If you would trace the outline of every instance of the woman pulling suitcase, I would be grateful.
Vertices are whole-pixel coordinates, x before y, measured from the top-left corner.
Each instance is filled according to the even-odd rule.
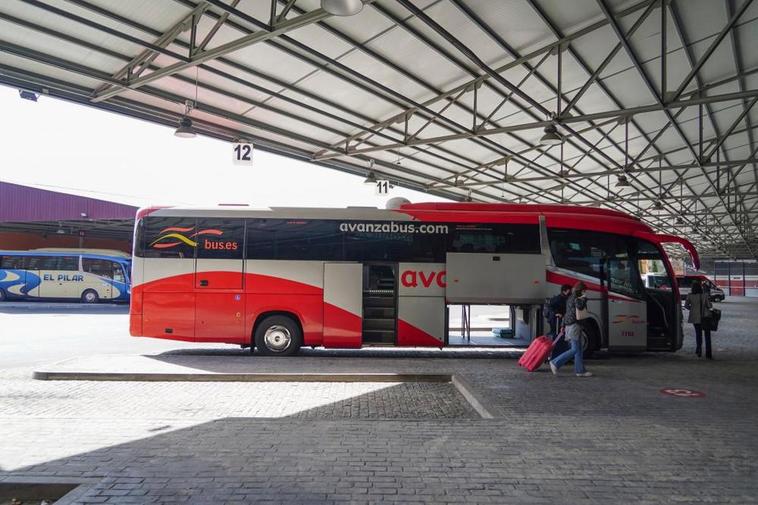
[[[583,282],[579,281],[574,286],[573,291],[569,296],[566,302],[566,310],[563,322],[565,330],[564,337],[570,344],[571,348],[549,361],[550,368],[553,374],[557,375],[559,369],[573,357],[574,361],[574,370],[577,377],[591,377],[592,373],[586,370],[583,363],[583,353],[581,336],[582,332],[579,322],[579,320],[587,317],[587,301],[585,296],[586,286]]]

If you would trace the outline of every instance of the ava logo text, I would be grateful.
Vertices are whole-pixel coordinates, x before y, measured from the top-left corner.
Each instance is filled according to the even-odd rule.
[[[446,271],[433,272],[435,271],[428,272],[411,270],[402,271],[401,278],[401,282],[404,287],[410,287],[414,288],[419,287],[429,288],[434,284],[441,288],[446,288]]]

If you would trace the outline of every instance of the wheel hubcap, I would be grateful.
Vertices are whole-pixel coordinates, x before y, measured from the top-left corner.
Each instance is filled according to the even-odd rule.
[[[286,327],[279,325],[274,325],[267,329],[264,335],[264,342],[267,348],[276,352],[282,352],[289,348],[292,341],[292,337],[290,332]]]
[[[94,301],[95,297],[95,295],[94,294],[90,292],[85,295],[85,299],[90,302]]]

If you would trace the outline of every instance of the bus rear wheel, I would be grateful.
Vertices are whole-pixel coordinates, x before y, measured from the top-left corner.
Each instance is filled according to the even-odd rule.
[[[599,334],[593,323],[583,323],[581,326],[581,339],[584,358],[589,358],[593,356],[594,352],[598,350],[600,345]]]
[[[99,296],[96,291],[89,289],[82,293],[81,298],[82,303],[91,304],[96,304],[99,300]]]
[[[302,332],[298,324],[290,317],[283,315],[273,315],[265,318],[259,323],[255,331],[254,337],[255,345],[260,354],[270,356],[288,356],[297,353],[302,343]]]

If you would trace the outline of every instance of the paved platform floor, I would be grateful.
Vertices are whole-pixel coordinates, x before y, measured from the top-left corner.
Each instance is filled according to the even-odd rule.
[[[322,383],[153,383],[61,381],[32,381],[30,365],[0,371],[0,480],[86,479],[91,486],[75,503],[470,503],[581,504],[758,503],[758,370],[757,300],[735,299],[723,303],[722,330],[714,334],[715,362],[695,358],[692,333],[688,326],[685,348],[678,353],[604,357],[587,363],[596,376],[585,380],[566,373],[556,378],[546,371],[528,374],[517,367],[514,351],[309,351],[290,359],[262,358],[234,349],[184,349],[159,353],[147,359],[169,367],[180,366],[207,372],[365,372],[448,373],[465,377],[496,418],[482,419],[448,405],[431,418],[428,413],[451,397],[447,391],[413,391],[391,383],[326,384]],[[359,415],[339,405],[381,405],[404,415],[393,417],[365,410]],[[661,394],[663,388],[687,388],[705,393],[700,399]]]

